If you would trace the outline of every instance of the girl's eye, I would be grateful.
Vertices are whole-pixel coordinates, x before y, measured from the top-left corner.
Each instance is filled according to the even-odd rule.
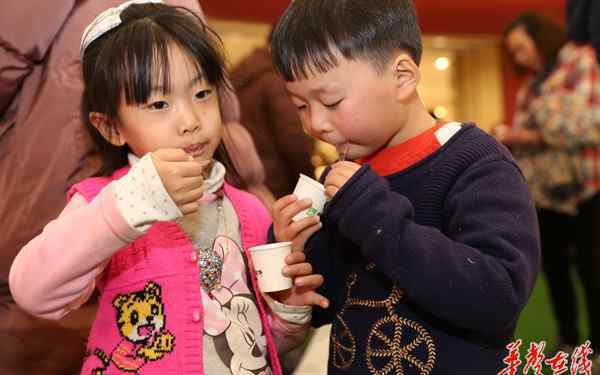
[[[344,99],[341,99],[336,102],[329,104],[324,104],[325,107],[332,109],[336,108],[343,100]]]
[[[206,90],[202,90],[197,93],[196,96],[197,99],[204,99],[208,97],[212,92],[212,90],[208,89]]]
[[[298,111],[302,111],[306,109],[307,107],[307,106],[303,104],[301,105],[297,105],[297,107]]]
[[[159,101],[151,103],[149,107],[152,109],[156,110],[160,110],[164,109],[168,107],[168,103],[164,101]]]

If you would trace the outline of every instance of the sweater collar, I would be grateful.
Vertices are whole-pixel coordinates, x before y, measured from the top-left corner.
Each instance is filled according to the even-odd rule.
[[[403,171],[434,153],[454,135],[461,128],[461,124],[456,122],[445,123],[439,122],[430,128],[412,138],[401,143],[390,147],[384,148],[369,156],[356,160],[360,164],[368,164],[375,172],[381,176],[387,176]]]

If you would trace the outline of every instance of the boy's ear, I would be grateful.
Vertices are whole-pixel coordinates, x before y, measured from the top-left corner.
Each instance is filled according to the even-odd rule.
[[[89,117],[90,123],[97,129],[104,139],[113,145],[118,146],[123,146],[125,143],[125,139],[121,135],[119,131],[117,126],[111,126],[111,121],[107,115],[103,113],[99,112],[90,112]]]
[[[420,69],[409,55],[405,53],[400,53],[395,59],[393,65],[393,73],[397,89],[397,99],[402,100],[407,99],[415,93],[421,78]]]

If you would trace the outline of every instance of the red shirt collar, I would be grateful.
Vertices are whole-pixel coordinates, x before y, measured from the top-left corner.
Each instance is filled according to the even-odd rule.
[[[387,176],[404,170],[429,156],[441,147],[441,145],[434,133],[445,124],[438,122],[436,125],[414,137],[394,146],[384,148],[369,156],[355,161],[360,164],[369,164],[374,171],[381,176]]]

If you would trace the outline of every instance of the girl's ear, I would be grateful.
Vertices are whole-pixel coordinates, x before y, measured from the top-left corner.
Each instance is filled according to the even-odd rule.
[[[113,145],[118,146],[122,146],[125,144],[125,140],[121,135],[116,124],[111,124],[111,120],[109,118],[106,114],[98,112],[89,112],[89,118],[90,122],[98,131],[103,137],[107,141]]]
[[[410,55],[401,52],[395,59],[393,65],[393,74],[397,89],[397,100],[404,100],[412,96],[416,91],[421,78],[420,70]]]

